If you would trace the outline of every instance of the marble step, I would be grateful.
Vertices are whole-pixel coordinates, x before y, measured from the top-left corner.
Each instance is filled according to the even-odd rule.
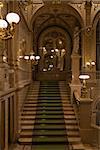
[[[27,107],[29,108],[23,108],[23,112],[29,111],[33,112],[37,110],[37,108],[35,107],[31,108]]]
[[[68,103],[63,104],[63,103],[62,101],[63,107],[73,107],[72,104]]]
[[[31,120],[27,119],[29,120],[21,120],[20,123],[23,124],[31,124],[31,125],[35,123],[35,120]]]
[[[26,111],[25,113],[25,111],[21,113],[22,116],[27,115],[45,115],[43,114],[50,115],[57,115],[62,114],[63,116],[63,111]],[[69,113],[68,112],[68,114],[69,114]]]
[[[30,115],[28,116],[36,115],[36,111],[26,111],[25,113],[25,111],[20,114],[23,116],[25,116]]]
[[[77,131],[67,131],[68,138],[69,137],[79,137],[79,132]]]
[[[70,109],[70,111],[74,111],[73,107],[67,107],[67,108],[63,106],[64,113],[65,111],[69,111]]]
[[[79,137],[68,137],[68,142],[72,144],[73,143],[80,143],[81,142],[81,138]]]
[[[66,129],[69,130],[73,131],[74,130],[79,130],[78,126],[76,125],[66,125]]]
[[[35,105],[36,106],[37,105],[37,101],[32,101],[31,103],[27,102],[24,103],[24,107],[29,107],[30,106],[31,107]]]
[[[30,106],[34,104],[37,104],[38,100],[39,99],[31,99],[33,100],[29,100],[25,101],[24,105],[26,105]]]
[[[33,94],[35,95],[29,95],[28,94],[27,99],[33,99],[38,97],[38,94]]]
[[[71,124],[76,125],[77,123],[77,121],[75,120],[65,120],[66,125],[67,124]]]
[[[30,116],[27,115],[19,117],[23,120],[30,120],[35,119],[35,114],[34,116]]]
[[[22,132],[21,130],[20,137],[25,137],[23,138],[30,137],[32,138],[33,134],[33,130],[26,130],[28,131],[23,130]]]
[[[75,114],[74,111],[67,111],[67,110],[63,113],[66,115],[74,115]]]
[[[39,92],[39,90],[37,89],[31,89],[33,90],[29,90],[28,93],[28,94],[32,95],[30,94],[38,94]]]
[[[18,141],[20,144],[27,144],[25,145],[30,144],[31,144],[33,140],[33,137],[30,137],[26,138],[19,138]]]
[[[64,118],[67,120],[74,120],[72,119],[76,120],[76,119],[75,115],[64,115]]]
[[[34,125],[25,125],[27,124],[21,126],[22,131],[23,130],[33,130],[34,129]]]
[[[25,107],[24,106],[23,111],[32,111],[36,110],[36,106],[32,107]]]
[[[38,100],[34,101],[35,100],[31,101],[31,102],[33,103],[29,103],[30,101],[26,101],[24,104],[24,106],[31,106],[35,104],[37,104],[41,103],[39,104],[44,103],[42,104],[47,103],[52,103],[53,104],[58,103],[62,104],[62,102],[60,101],[55,100],[57,101],[53,100],[55,101],[51,100],[53,101],[46,100],[40,100],[42,101]],[[67,103],[67,102],[66,101],[66,103]]]
[[[72,144],[72,146],[73,150],[85,150],[85,149],[82,143],[77,143],[79,144]]]
[[[28,97],[27,96],[26,101],[33,101],[38,99],[38,95],[34,96]]]

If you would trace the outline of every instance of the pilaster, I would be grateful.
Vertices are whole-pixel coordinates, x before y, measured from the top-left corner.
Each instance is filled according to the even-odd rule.
[[[85,50],[84,53],[85,51],[84,57],[85,55],[85,63],[91,59],[91,44],[93,36],[92,31],[93,33],[93,30],[91,24],[91,11],[92,5],[91,1],[88,2],[87,0],[85,3],[85,24],[86,28],[84,32],[84,43],[85,47],[84,45]]]

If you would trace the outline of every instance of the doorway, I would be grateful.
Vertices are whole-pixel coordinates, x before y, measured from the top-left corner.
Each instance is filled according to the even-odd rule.
[[[53,27],[46,28],[41,34],[38,41],[38,54],[39,54],[41,59],[40,59],[37,70],[37,80],[66,80],[66,79],[69,75],[71,71],[71,57],[70,59],[71,53],[71,40],[70,36],[68,32],[61,28],[56,26],[51,26]]]

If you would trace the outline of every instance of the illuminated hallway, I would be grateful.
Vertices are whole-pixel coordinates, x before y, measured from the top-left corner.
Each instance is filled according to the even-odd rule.
[[[15,0],[0,0],[0,150],[34,150],[40,148],[46,148],[44,142],[47,145],[51,145],[52,149],[58,149],[56,144],[59,143],[59,150],[68,149],[73,150],[77,149],[94,150],[100,150],[100,0]],[[48,93],[48,97],[44,94]],[[44,84],[46,84],[46,89]]]

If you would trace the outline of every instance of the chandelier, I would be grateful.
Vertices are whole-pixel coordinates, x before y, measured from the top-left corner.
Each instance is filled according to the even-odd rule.
[[[8,13],[6,16],[6,21],[4,18],[3,20],[2,12],[3,4],[4,3],[0,2],[0,39],[4,40],[8,39],[13,38],[15,30],[16,23],[17,24],[20,20],[20,18],[18,14],[13,12]]]

